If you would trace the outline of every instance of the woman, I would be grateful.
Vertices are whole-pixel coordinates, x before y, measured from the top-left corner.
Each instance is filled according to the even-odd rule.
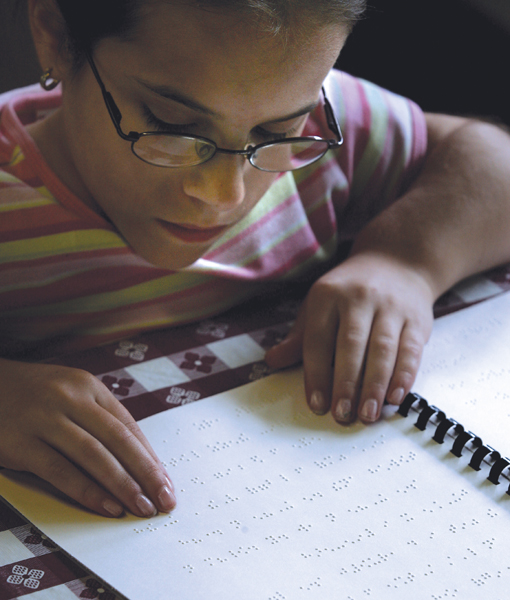
[[[134,1],[28,0],[29,16],[48,96],[21,90],[2,106],[0,193],[3,227],[0,254],[5,257],[0,302],[4,340],[0,371],[4,392],[0,402],[0,466],[34,472],[88,508],[107,516],[120,516],[125,507],[139,517],[173,509],[176,497],[168,475],[131,417],[101,383],[82,371],[22,361],[107,341],[139,331],[204,317],[254,294],[272,282],[306,274],[316,278],[290,336],[266,355],[276,369],[303,360],[308,403],[317,415],[330,411],[339,423],[376,421],[385,398],[398,405],[413,383],[432,324],[432,304],[439,295],[463,277],[510,259],[506,230],[510,216],[504,192],[510,148],[508,136],[494,127],[459,118],[422,114],[413,103],[331,69],[365,3],[358,0]],[[354,241],[349,257],[338,265],[335,257],[343,242]]]

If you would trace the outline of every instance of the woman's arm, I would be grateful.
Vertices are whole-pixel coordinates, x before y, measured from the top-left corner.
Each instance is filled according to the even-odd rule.
[[[426,117],[429,140],[426,160],[420,175],[404,195],[364,227],[356,238],[349,258],[322,277],[312,286],[295,325],[288,338],[267,353],[267,363],[276,368],[287,366],[303,359],[307,398],[312,410],[320,414],[330,410],[340,423],[349,423],[359,416],[365,423],[378,419],[384,398],[398,405],[414,383],[424,346],[432,332],[432,304],[443,292],[465,277],[510,260],[510,136],[500,128],[483,122],[429,113]]]

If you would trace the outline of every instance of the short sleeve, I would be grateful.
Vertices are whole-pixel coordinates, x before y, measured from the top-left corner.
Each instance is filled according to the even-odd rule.
[[[414,102],[370,83],[339,71],[332,71],[325,82],[326,94],[337,116],[344,138],[344,144],[334,153],[342,174],[343,184],[333,193],[333,201],[337,218],[337,226],[341,238],[351,238],[367,222],[404,193],[417,176],[423,164],[427,148],[427,131],[424,113]],[[328,126],[324,121],[321,128]]]

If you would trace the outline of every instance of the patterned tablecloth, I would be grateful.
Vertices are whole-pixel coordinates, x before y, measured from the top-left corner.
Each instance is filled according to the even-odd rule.
[[[295,318],[303,293],[303,289],[289,288],[286,292],[255,299],[218,317],[178,328],[139,335],[131,339],[57,359],[51,362],[85,369],[96,375],[129,410],[136,420],[234,388],[268,375],[269,370],[263,359],[266,350],[285,336]],[[0,600],[9,600],[33,594],[34,600],[70,600],[78,598],[117,600],[121,597],[70,557],[0,498]],[[435,306],[435,315],[440,316],[510,289],[510,266],[494,270],[465,282],[443,296]]]

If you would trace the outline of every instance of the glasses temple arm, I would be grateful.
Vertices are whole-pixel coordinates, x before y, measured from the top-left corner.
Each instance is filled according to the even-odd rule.
[[[131,142],[137,141],[141,136],[135,132],[130,132],[129,134],[125,134],[122,130],[120,124],[122,119],[122,115],[113,98],[106,88],[98,72],[91,55],[87,51],[86,56],[94,76],[97,82],[100,87],[103,98],[112,121],[120,137]]]
[[[338,140],[337,145],[339,146],[343,144],[343,136],[341,132],[340,126],[337,119],[332,107],[326,95],[324,87],[322,87],[322,91],[324,99],[324,108],[328,125],[331,131],[337,136]]]

